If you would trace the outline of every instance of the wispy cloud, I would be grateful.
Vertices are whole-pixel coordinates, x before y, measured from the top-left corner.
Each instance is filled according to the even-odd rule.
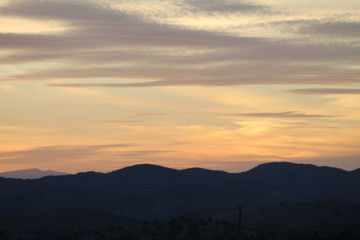
[[[173,151],[158,151],[152,150],[148,150],[146,151],[124,151],[116,155],[119,155],[117,156],[133,157],[137,157],[147,155],[151,155],[160,153],[164,153],[175,152]]]
[[[103,123],[108,124],[106,123],[115,124],[131,124],[136,123],[139,121],[129,120],[107,120],[107,121],[105,120],[103,121],[97,121],[95,122]]]
[[[341,38],[348,37],[360,37],[360,22],[356,21],[345,21],[334,19],[335,20],[313,21],[304,21],[301,23],[299,23],[299,32],[305,33],[309,34],[320,35],[336,36]]]
[[[19,74],[9,74],[1,78],[2,81],[62,80],[49,86],[66,87],[131,87],[174,86],[221,86],[271,84],[324,84],[359,83],[360,69],[344,67],[334,67],[334,62],[341,62],[345,65],[353,65],[360,60],[358,45],[327,42],[326,44],[307,39],[301,34],[295,38],[258,37],[214,31],[156,22],[142,16],[132,15],[124,10],[117,10],[109,6],[97,4],[92,1],[87,2],[81,1],[12,1],[7,5],[0,7],[0,13],[5,16],[60,21],[69,27],[67,31],[50,34],[19,34],[0,33],[0,48],[14,51],[0,57],[5,64],[19,64],[55,61],[63,63],[61,67],[42,70],[34,70],[30,69]],[[240,11],[255,11],[267,9],[268,6],[246,2],[239,2],[190,0],[180,4],[180,7],[190,5],[208,12],[215,10],[219,12]],[[286,29],[296,26],[314,26],[325,24],[327,29],[331,29],[332,24],[339,24],[339,29],[343,29],[341,24],[350,24],[348,33],[357,28],[357,24],[337,22],[332,23],[298,22],[282,21]],[[63,82],[63,80],[84,80],[88,78],[104,78],[103,82],[95,83]],[[148,79],[144,82],[124,83],[122,79]],[[106,83],[107,78],[117,79],[118,83]],[[195,52],[201,48],[204,52]],[[39,4],[43,10],[39,11]],[[166,51],[169,47],[173,51]],[[184,51],[190,53],[184,55]]]
[[[0,13],[6,16],[24,17],[49,20],[61,20],[69,24],[69,31],[65,33],[56,35],[16,34],[1,34],[1,41],[0,47],[14,48],[18,49],[25,48],[37,48],[58,50],[63,49],[74,49],[79,50],[91,47],[129,45],[162,46],[166,45],[171,46],[175,45],[179,46],[188,45],[223,45],[225,40],[228,44],[234,45],[251,43],[257,39],[226,36],[217,33],[179,28],[168,25],[146,21],[138,17],[100,5],[90,2],[86,3],[82,1],[55,1],[41,2],[42,9],[47,9],[41,12],[34,6],[39,6],[32,2],[24,1],[17,1],[4,7],[0,8]]]
[[[257,13],[255,12],[269,13],[272,11],[271,7],[264,5],[257,4],[246,2],[239,2],[223,0],[214,0],[210,1],[204,0],[185,0],[185,2],[193,8],[193,11],[200,11],[208,13],[220,12],[221,13],[233,13],[237,12],[246,13]]]
[[[216,116],[231,117],[244,117],[263,118],[325,118],[338,117],[340,116],[332,115],[312,114],[307,114],[302,112],[294,111],[289,111],[287,112],[267,113],[242,113],[226,114],[218,115]]]
[[[296,94],[300,94],[317,95],[331,95],[336,94],[334,95],[341,94],[360,94],[360,89],[353,89],[335,88],[309,88],[305,89],[294,89],[288,90],[286,91],[292,93]]]
[[[49,162],[55,163],[58,161],[65,162],[72,161],[77,158],[81,161],[82,158],[92,156],[99,154],[103,154],[104,152],[112,149],[133,147],[135,145],[123,144],[111,144],[107,145],[85,145],[51,146],[39,147],[28,150],[5,152],[0,152],[0,163],[25,164],[33,164],[45,162]]]
[[[130,115],[129,118],[135,118],[150,117],[162,116],[171,115],[168,113],[137,113]]]

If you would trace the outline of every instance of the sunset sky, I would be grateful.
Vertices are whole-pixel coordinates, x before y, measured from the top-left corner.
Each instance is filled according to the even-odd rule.
[[[150,163],[176,168],[200,167],[240,172],[263,162],[286,161],[332,166],[350,170],[360,167],[360,0],[261,0],[257,1],[225,0],[0,0],[0,172],[28,168],[50,169],[72,173],[89,170],[106,172],[138,163]]]

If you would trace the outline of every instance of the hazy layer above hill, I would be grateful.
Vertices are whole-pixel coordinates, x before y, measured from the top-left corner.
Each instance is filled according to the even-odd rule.
[[[69,173],[60,172],[49,170],[44,171],[39,169],[33,168],[35,169],[27,169],[12,171],[4,172],[0,173],[0,177],[10,178],[25,179],[34,179],[41,178],[47,176],[53,176],[66,175]]]

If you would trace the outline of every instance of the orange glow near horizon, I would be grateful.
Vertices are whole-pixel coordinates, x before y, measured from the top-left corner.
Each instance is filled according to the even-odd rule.
[[[92,170],[105,172],[140,163],[150,163],[176,168],[199,167],[239,172],[263,162],[278,161],[290,161],[332,166],[350,170],[360,167],[360,86],[359,49],[360,5],[354,1],[328,1],[325,7],[322,1],[269,1],[245,2],[214,1],[212,5],[203,0],[191,1],[141,1],[122,3],[113,0],[99,1],[0,1],[0,60],[2,64],[0,74],[0,172],[30,168],[50,169],[72,173]]]

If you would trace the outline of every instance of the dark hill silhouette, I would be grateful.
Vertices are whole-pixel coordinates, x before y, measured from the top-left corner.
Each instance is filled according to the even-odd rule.
[[[330,190],[337,186],[340,187],[350,183],[347,178],[351,176],[347,171],[336,168],[326,167],[320,167],[309,164],[297,164],[286,162],[279,162],[275,163],[268,163],[260,165],[243,174],[265,187],[286,188],[306,188],[323,190],[326,189]]]
[[[124,187],[138,187],[142,188],[147,187],[157,187],[170,185],[175,183],[179,181],[178,174],[178,170],[173,169],[155,165],[147,164],[139,164],[121,169],[107,174],[107,178],[115,182],[112,184],[117,184]]]
[[[150,187],[171,186],[175,186],[181,184],[197,184],[211,181],[215,182],[215,178],[223,177],[231,174],[221,171],[216,171],[198,168],[193,168],[182,170],[177,170],[160,166],[148,164],[140,164],[121,169],[107,174],[111,179],[117,182],[121,185],[126,186],[137,187]]]
[[[322,225],[351,225],[355,224],[360,226],[360,204],[341,201],[308,201],[304,202],[300,202],[280,203],[243,208],[242,212],[243,222],[244,226],[252,227],[279,226],[289,226]],[[187,214],[187,216],[206,219],[210,217],[214,220],[227,221],[237,223],[238,221],[238,208],[232,208],[228,209],[224,208],[215,208],[211,209],[205,209]]]
[[[356,169],[351,172],[355,175],[360,175],[360,168]]]
[[[186,169],[181,171],[181,175],[188,180],[191,184],[202,182],[208,182],[212,181],[214,183],[223,179],[229,178],[230,174],[226,172],[222,171],[218,171],[205,169],[199,168],[189,168],[191,169]]]
[[[237,209],[226,209],[222,208],[212,209],[206,209],[182,216],[172,218],[164,221],[144,222],[135,226],[126,228],[117,221],[118,217],[111,214],[85,209],[60,209],[48,211],[44,213],[17,217],[11,216],[4,219],[8,220],[2,223],[0,218],[0,229],[10,225],[15,231],[0,231],[0,239],[26,239],[30,240],[49,239],[102,239],[106,240],[123,239],[129,240],[174,239],[233,240],[237,239],[250,240],[270,239],[285,240],[298,240],[302,239],[313,240],[358,240],[360,236],[360,205],[346,202],[332,201],[317,201],[311,202],[281,203],[247,208],[243,208],[243,215],[242,234],[240,239],[238,234]],[[29,229],[22,232],[21,229]]]
[[[32,214],[25,214],[6,216],[0,216],[0,231],[25,231],[29,230],[36,231],[60,231],[89,230],[104,229],[112,226],[131,227],[139,225],[143,222],[141,221],[124,216],[111,213],[107,213],[91,209],[75,208],[64,208],[60,209],[48,210]]]
[[[360,202],[360,175],[338,169],[308,165],[288,163],[270,163],[261,165],[247,172],[235,174],[196,168],[183,170],[177,170],[148,164],[136,165],[105,174],[103,173],[90,172],[61,176],[51,176],[33,180],[24,180],[0,178],[0,215],[35,213],[51,209],[62,208],[88,208],[108,212],[119,213],[141,219],[159,219],[171,217],[200,209],[215,207],[234,207],[240,205],[249,206],[289,201],[326,200],[340,200]]]
[[[359,239],[360,219],[360,204],[341,201],[308,201],[304,202],[290,202],[242,208],[242,223],[244,235],[248,235],[255,231],[270,236],[262,239],[353,239]],[[213,222],[232,222],[235,226],[238,222],[238,208],[225,209],[223,208],[214,208],[212,209],[205,209],[185,215],[196,219],[212,219]],[[276,237],[270,237],[271,235]]]
[[[115,171],[114,171],[109,174],[117,174],[121,173],[134,174],[162,174],[166,173],[170,174],[176,172],[177,170],[161,166],[157,165],[149,164],[139,164],[131,166]]]
[[[289,177],[295,174],[295,175],[304,174],[311,175],[319,173],[320,171],[324,174],[338,174],[345,173],[346,171],[338,168],[334,168],[325,166],[321,167],[315,165],[309,164],[298,164],[287,162],[273,162],[269,163],[265,163],[258,166],[248,171],[247,174],[265,174],[269,177],[273,177],[277,175],[281,175],[284,176]]]

